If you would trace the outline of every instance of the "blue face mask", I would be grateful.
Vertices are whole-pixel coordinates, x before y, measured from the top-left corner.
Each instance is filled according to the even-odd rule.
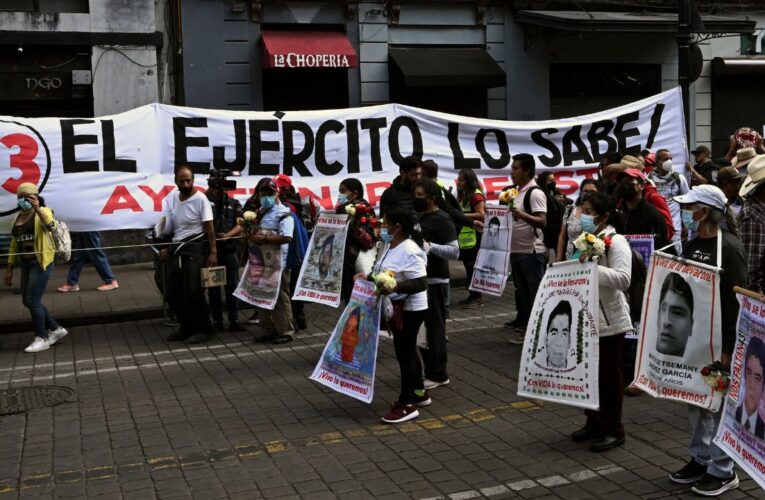
[[[267,209],[273,208],[275,204],[275,196],[260,196],[259,201],[260,199],[260,204],[262,208]]]
[[[25,198],[19,198],[18,200],[18,204],[19,208],[23,211],[28,211],[32,209],[33,207],[31,203]]]
[[[389,243],[393,240],[394,236],[394,235],[388,233],[388,229],[384,227],[380,227],[380,239],[385,243]]]
[[[693,215],[695,211],[687,210],[682,210],[681,213],[682,223],[689,231],[696,232],[698,231],[699,221],[694,220]]]
[[[595,217],[591,215],[585,214],[581,214],[580,219],[580,224],[583,230],[588,233],[593,233],[597,230],[597,226],[595,222]]]
[[[339,193],[337,199],[337,204],[339,205],[343,205],[347,203],[348,202],[348,198],[347,194],[343,193]]]

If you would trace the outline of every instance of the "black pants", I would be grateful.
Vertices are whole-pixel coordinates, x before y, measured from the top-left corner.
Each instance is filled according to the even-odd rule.
[[[238,255],[234,252],[218,253],[218,264],[226,267],[226,285],[223,287],[225,291],[225,301],[229,322],[231,324],[238,323],[238,299],[232,295],[238,286],[239,276],[239,262]],[[213,321],[219,324],[223,322],[223,314],[221,302],[221,287],[213,287],[208,289],[208,296],[212,313]]]
[[[483,297],[481,293],[469,289],[470,284],[471,284],[478,252],[480,245],[480,238],[477,245],[473,248],[460,250],[460,254],[459,259],[462,260],[466,273],[466,280],[467,278],[466,288],[468,289],[469,297],[475,299]]]
[[[624,334],[603,337],[599,339],[599,387],[600,411],[584,410],[587,417],[586,426],[596,433],[617,437],[624,436],[622,416],[624,378],[623,366]]]
[[[429,284],[427,289],[428,305],[428,310],[424,320],[426,329],[428,349],[419,349],[424,365],[425,378],[438,382],[442,382],[448,379],[447,369],[446,316],[446,298],[450,284]]]
[[[306,322],[304,311],[305,302],[300,300],[291,299],[291,307],[293,318],[297,327],[299,325],[304,325]],[[290,277],[290,298],[294,295],[297,285],[300,272],[300,268],[296,269],[292,269]]]
[[[635,367],[638,339],[633,338],[627,339],[625,337],[623,358],[624,367],[624,384],[626,388],[635,378]]]
[[[400,367],[401,389],[398,400],[401,404],[411,404],[415,402],[415,390],[423,390],[422,366],[417,351],[416,345],[417,333],[428,311],[404,311],[403,322],[403,331],[393,332],[395,354]]]
[[[169,294],[171,298],[171,302],[181,327],[185,334],[190,336],[196,333],[211,333],[211,324],[207,304],[205,300],[204,291],[201,285],[200,269],[206,265],[207,252],[205,243],[186,243],[170,257],[170,267]]]
[[[529,320],[535,298],[541,281],[545,273],[544,255],[540,253],[525,254],[511,253],[510,256],[511,272],[516,290],[515,294],[517,315],[516,320],[521,327],[525,328]]]

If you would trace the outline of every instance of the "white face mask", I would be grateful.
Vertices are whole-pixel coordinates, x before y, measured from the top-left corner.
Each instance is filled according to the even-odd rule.
[[[673,172],[673,164],[671,159],[670,159],[663,161],[662,166],[663,170],[668,174]]]

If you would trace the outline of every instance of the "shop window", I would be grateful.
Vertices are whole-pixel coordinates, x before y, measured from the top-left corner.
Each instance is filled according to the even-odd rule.
[[[349,104],[347,70],[334,68],[272,68],[263,70],[263,92],[264,110],[275,111],[291,111],[347,108]]]

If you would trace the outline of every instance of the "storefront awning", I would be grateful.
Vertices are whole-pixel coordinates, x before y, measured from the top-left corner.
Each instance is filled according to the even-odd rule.
[[[753,57],[749,58],[743,57],[738,57],[724,58],[716,57],[712,59],[712,74],[714,77],[737,76],[765,76],[765,57]]]
[[[597,32],[663,33],[677,33],[678,27],[678,15],[674,13],[662,12],[641,13],[635,12],[563,11],[527,10],[516,11],[516,20],[521,23],[535,25],[562,31]],[[755,31],[756,21],[743,16],[739,17],[711,15],[701,15],[704,29],[696,31],[707,33],[737,33],[748,34]]]
[[[350,42],[344,33],[336,32],[302,31],[264,31],[262,35],[263,45],[263,68],[349,68],[358,66],[358,57]]]
[[[480,48],[411,48],[393,47],[389,48],[391,80],[406,87],[461,87],[484,88],[500,87],[505,85],[506,77],[505,73],[502,69],[486,51]]]

